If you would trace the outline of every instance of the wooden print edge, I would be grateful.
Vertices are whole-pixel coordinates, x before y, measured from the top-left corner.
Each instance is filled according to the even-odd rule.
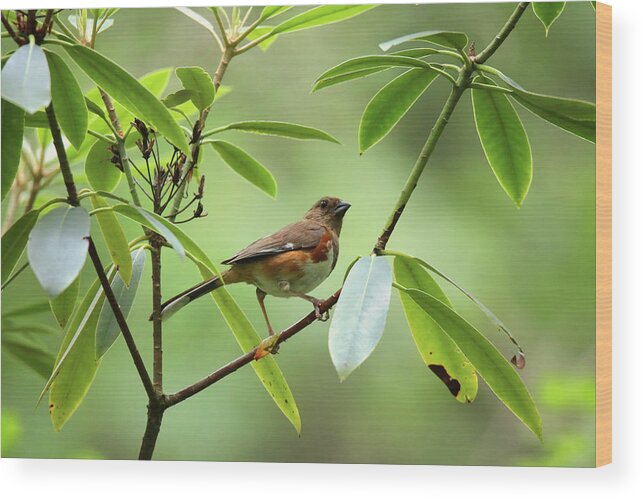
[[[596,351],[595,359],[596,365],[596,467],[612,463],[612,286],[612,225],[612,68],[612,7],[606,4],[596,3],[596,103],[597,107],[596,128]]]

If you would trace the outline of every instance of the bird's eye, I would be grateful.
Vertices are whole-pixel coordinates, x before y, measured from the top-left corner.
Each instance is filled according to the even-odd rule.
[[[322,200],[320,203],[320,207],[324,209],[328,206],[328,201],[326,200]]]

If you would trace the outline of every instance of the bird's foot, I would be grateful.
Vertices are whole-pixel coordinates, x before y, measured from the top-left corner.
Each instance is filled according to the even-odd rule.
[[[329,320],[330,314],[329,316],[329,311],[327,310],[322,313],[320,307],[323,302],[322,300],[316,300],[313,302],[315,313],[316,319],[322,322],[327,322],[325,321]]]

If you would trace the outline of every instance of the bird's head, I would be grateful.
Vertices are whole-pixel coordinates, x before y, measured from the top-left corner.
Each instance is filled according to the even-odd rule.
[[[336,197],[326,196],[317,201],[307,213],[305,218],[317,221],[328,227],[333,229],[339,234],[341,227],[343,218],[345,214],[351,206],[348,202],[343,201]]]

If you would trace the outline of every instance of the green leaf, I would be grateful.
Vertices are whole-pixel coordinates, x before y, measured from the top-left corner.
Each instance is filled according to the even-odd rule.
[[[32,229],[36,223],[40,214],[38,210],[32,210],[23,216],[12,225],[2,237],[1,242],[1,280],[3,285],[10,276],[20,258],[28,241],[29,235]]]
[[[181,67],[176,69],[176,75],[181,81],[184,88],[190,92],[190,98],[194,105],[201,111],[210,106],[214,100],[215,90],[211,77],[202,67]]]
[[[216,130],[217,133],[228,130],[235,130],[266,135],[270,135],[302,140],[319,140],[332,142],[340,144],[338,140],[327,133],[321,130],[311,127],[290,123],[274,121],[243,121],[229,124]],[[207,131],[204,135],[208,135]]]
[[[315,92],[324,88],[369,76],[378,73],[379,73],[391,68],[382,66],[373,68],[360,70],[342,74],[336,76],[327,78],[317,81],[312,88],[312,92]]]
[[[376,93],[366,107],[360,122],[359,131],[359,141],[360,153],[364,152],[384,138],[392,130],[437,77],[438,73],[434,71],[428,71],[424,69],[412,69],[395,78]]]
[[[360,258],[352,268],[345,282],[333,316],[329,331],[329,349],[332,360],[341,381],[345,380],[351,373],[369,357],[382,337],[390,302],[392,275],[391,267],[387,259],[383,257],[369,256]]]
[[[310,9],[283,22],[275,27],[272,31],[273,34],[287,33],[342,21],[356,16],[374,8],[377,5],[324,5],[316,7]]]
[[[500,184],[516,205],[520,207],[529,189],[532,178],[532,159],[529,141],[520,119],[513,106],[505,94],[493,91],[475,88],[471,90],[474,116],[480,141],[488,161]],[[475,81],[487,83],[491,80],[477,77]]]
[[[2,85],[0,89],[2,99],[12,103],[29,113],[34,113],[39,109],[48,105],[51,101],[51,87],[50,74],[45,55],[41,47],[32,43],[19,47],[2,68],[1,75]]]
[[[387,51],[391,48],[401,44],[413,41],[420,41],[430,43],[437,45],[462,51],[468,44],[468,38],[466,34],[458,32],[444,31],[425,31],[411,34],[396,38],[380,44],[379,46],[383,51]]]
[[[192,98],[192,92],[186,89],[181,89],[177,91],[166,96],[162,101],[168,108],[171,108],[179,106],[191,100]]]
[[[93,382],[101,361],[95,357],[95,331],[101,308],[105,298],[100,282],[96,279],[86,294],[71,320],[57,356],[54,368],[42,392],[41,398],[49,388],[49,404],[50,416],[55,430],[60,431],[82,402]]]
[[[31,128],[40,128],[49,129],[49,124],[47,116],[44,111],[37,111],[32,114],[24,114],[24,126]],[[3,106],[5,105],[3,102]]]
[[[148,211],[143,208],[121,204],[113,206],[113,211],[122,215],[154,231],[163,236],[176,252],[182,260],[185,258],[185,250],[183,246],[179,241],[175,235],[175,229],[178,230],[173,224],[162,217],[154,213]]]
[[[566,2],[532,2],[532,8],[535,15],[542,23],[545,29],[546,35],[547,37],[549,29],[554,22],[562,13],[565,7]]]
[[[145,263],[146,256],[144,248],[139,248],[131,253],[130,267],[134,268],[128,286],[121,277],[120,271],[117,273],[111,286],[124,317],[127,319],[139,286]],[[105,301],[103,304],[99,317],[95,333],[96,353],[97,358],[100,359],[109,349],[119,336],[121,331],[110,305]]]
[[[118,271],[118,278],[125,282],[125,286],[129,286],[132,275],[132,260],[130,253],[127,239],[117,218],[111,209],[107,209],[93,214],[99,225],[102,235],[110,254],[111,259]],[[91,197],[91,204],[94,209],[112,208],[101,196],[95,195]]]
[[[454,342],[431,317],[408,296],[401,291],[400,297],[408,324],[419,352],[425,364],[442,381],[453,396],[460,402],[465,403],[472,402],[477,394],[478,384],[477,376],[473,367]],[[394,262],[394,271],[395,281],[406,288],[418,289],[438,299],[451,308],[453,308],[445,294],[435,281],[417,262],[412,259],[396,256]]]
[[[54,356],[32,340],[23,335],[11,335],[3,334],[2,339],[2,348],[9,353],[21,361],[45,379],[49,377],[55,361]]]
[[[455,343],[495,394],[538,438],[542,439],[542,422],[537,409],[527,389],[522,380],[511,365],[493,345],[478,331],[464,319],[445,304],[436,298],[420,290],[402,288],[401,291],[405,293],[431,317]]]
[[[410,57],[391,55],[377,55],[373,56],[362,56],[348,60],[328,70],[315,81],[320,82],[327,79],[360,71],[375,69],[381,70],[391,67],[398,67],[421,68],[434,71],[430,64],[420,59]]]
[[[301,433],[301,421],[298,409],[292,393],[284,376],[272,354],[250,364],[263,385],[279,408],[292,424],[297,433]],[[261,339],[243,311],[224,286],[211,293],[211,294],[224,319],[244,353],[250,351],[260,343]],[[195,246],[198,251],[195,255],[202,278],[206,280],[220,274],[216,268],[201,249],[192,242],[191,246]]]
[[[88,239],[90,232],[90,222],[88,213],[81,207],[60,207],[52,210],[40,217],[30,234],[27,246],[27,253],[31,267],[37,279],[50,298],[57,296],[73,282],[81,271],[87,255]]]
[[[510,96],[531,112],[552,124],[577,136],[594,143],[596,142],[596,125],[595,116],[596,108],[594,104],[585,101],[556,97],[528,92],[515,91]]]
[[[75,148],[79,149],[85,138],[88,126],[88,112],[83,93],[76,79],[62,57],[50,51],[45,51],[51,76],[51,97],[56,116],[63,132]]]
[[[20,108],[3,99],[1,103],[1,156],[0,160],[1,168],[1,198],[3,199],[10,189],[16,175],[19,166],[22,146],[24,127],[25,115],[24,111]]]
[[[254,40],[269,33],[271,33],[275,26],[259,26],[250,32],[247,36],[248,40]],[[265,51],[278,39],[278,35],[273,35],[261,41],[258,46],[263,50],[261,51]]]
[[[594,10],[595,12],[596,8],[596,1],[591,1],[590,3],[592,7]]]
[[[85,172],[88,181],[94,190],[98,190],[110,192],[114,190],[120,182],[123,175],[119,168],[112,161],[114,154],[109,144],[100,139],[95,141],[89,150],[85,162]]]
[[[82,26],[82,22],[79,17],[74,15],[71,15],[67,18],[71,24],[79,30],[83,30],[87,33],[92,33],[93,29],[94,19],[90,17],[85,17],[85,27]],[[96,33],[100,33],[110,28],[114,23],[114,19],[108,19],[103,22],[100,28]],[[97,13],[95,14],[100,14],[95,17],[99,18],[101,14]]]
[[[215,40],[219,40],[213,25],[207,20],[202,16],[191,9],[186,7],[175,7],[176,11],[177,10],[207,30]]]
[[[243,150],[232,144],[221,140],[207,140],[202,143],[209,143],[220,156],[223,160],[229,166],[237,173],[271,197],[275,198],[277,193],[277,185],[275,179],[269,170]]]
[[[50,307],[60,327],[64,329],[74,310],[79,293],[80,281],[78,276],[65,290],[56,297],[50,300]],[[53,362],[50,367],[53,367]]]
[[[137,117],[150,124],[178,148],[190,156],[190,148],[184,133],[172,116],[170,112],[153,93],[135,79],[131,74],[115,63],[101,54],[87,47],[78,45],[64,47],[70,55],[81,68],[96,84]]]
[[[259,17],[260,21],[261,22],[281,14],[291,9],[293,6],[266,6],[262,11]]]

